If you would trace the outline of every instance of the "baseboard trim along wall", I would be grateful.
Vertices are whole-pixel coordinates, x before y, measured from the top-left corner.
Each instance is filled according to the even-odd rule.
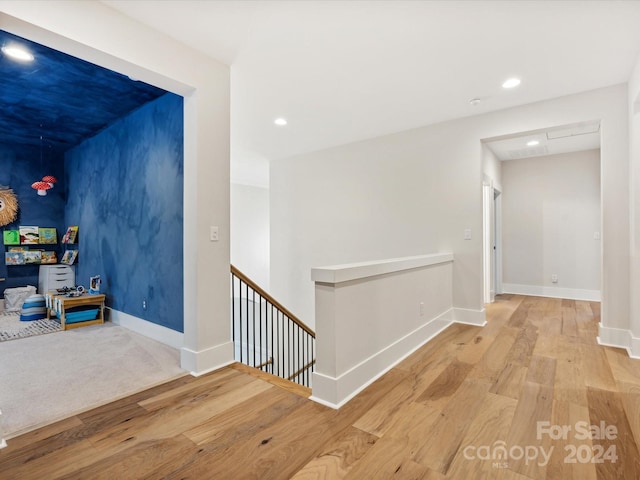
[[[502,288],[503,293],[555,298],[560,298],[587,301],[601,301],[601,290],[576,289],[560,287],[541,286],[503,283]]]
[[[183,345],[183,333],[175,331],[163,326],[159,325],[153,323],[135,316],[106,307],[109,312],[109,318],[112,323],[123,327],[162,343],[177,349],[181,349]]]
[[[600,345],[626,349],[630,357],[640,359],[640,338],[634,337],[631,331],[626,329],[621,329],[603,326],[601,322],[599,325],[599,333],[597,340]]]
[[[487,322],[486,321],[486,313],[484,308],[481,310],[476,310],[459,308],[453,307],[453,318],[456,323],[466,324],[476,326],[485,326]]]
[[[319,398],[312,395],[309,399],[337,410],[400,362],[427,343],[449,326],[454,323],[454,309],[452,308],[427,322],[417,329],[401,338],[336,378],[330,377],[317,372],[313,372],[313,391],[323,391],[323,398]]]
[[[0,449],[5,448],[7,445],[6,441],[3,436],[3,432],[2,413],[0,410]]]
[[[180,350],[181,366],[184,370],[189,371],[192,376],[199,376],[217,370],[234,362],[234,345],[232,341],[196,352],[184,347],[184,334],[128,314],[106,307],[109,311],[109,318],[113,323],[179,350]]]
[[[190,374],[197,377],[219,369],[229,365],[235,362],[234,357],[234,343],[230,341],[197,352],[185,347],[181,349],[181,368],[190,372]]]

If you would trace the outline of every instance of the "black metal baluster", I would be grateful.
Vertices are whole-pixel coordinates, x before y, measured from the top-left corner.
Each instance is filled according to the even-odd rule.
[[[278,336],[279,344],[280,342],[279,349],[279,355],[282,357],[280,361],[279,376],[284,377],[285,372],[284,367],[285,369],[284,354],[285,349],[284,342],[284,325],[280,319],[280,314],[281,313],[277,312],[278,330],[279,328]]]
[[[302,384],[300,381],[301,378],[300,373],[302,373],[302,368],[304,364],[299,360],[301,360],[300,356],[302,353],[302,346],[300,343],[300,339],[302,336],[301,331],[302,333],[302,330],[298,324],[298,337],[296,340],[296,348],[298,351],[298,368],[296,368],[296,372],[300,372],[297,377],[296,382],[300,384]]]
[[[242,280],[240,280],[239,285],[239,331],[240,335],[239,336],[240,362],[244,364],[243,357],[243,337],[242,306],[242,302],[241,298],[242,294]]]
[[[253,333],[252,338],[252,342],[253,348],[252,346],[253,354],[253,365],[254,369],[258,364],[256,362],[256,338],[255,317],[255,310],[253,311],[254,315],[254,316],[251,321],[252,325],[252,331]],[[248,286],[247,288],[247,308],[248,306],[249,301],[249,297]],[[247,318],[249,322],[249,313],[247,313]]]
[[[275,371],[274,358],[275,351],[274,350],[274,327],[273,318],[269,319],[269,316],[267,316],[267,321],[268,323],[270,319],[270,328],[269,328],[271,340],[271,357],[272,361],[271,366],[271,372],[273,375]]]
[[[288,355],[288,374],[287,378],[291,376],[293,372],[292,371],[292,347],[291,336],[292,338],[291,329],[291,323],[289,318],[287,316],[287,325]]]

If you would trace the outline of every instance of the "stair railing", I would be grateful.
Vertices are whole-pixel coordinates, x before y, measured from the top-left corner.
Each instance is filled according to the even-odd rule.
[[[263,289],[231,264],[232,329],[236,360],[242,363],[307,387],[311,387],[311,376],[315,366],[315,332],[311,329]]]

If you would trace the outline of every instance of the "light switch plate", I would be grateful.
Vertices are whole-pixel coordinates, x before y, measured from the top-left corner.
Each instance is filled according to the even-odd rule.
[[[464,239],[467,240],[471,240],[471,229],[465,229],[464,232]]]
[[[217,242],[219,239],[219,231],[218,226],[211,226],[210,229],[210,240],[213,242]]]

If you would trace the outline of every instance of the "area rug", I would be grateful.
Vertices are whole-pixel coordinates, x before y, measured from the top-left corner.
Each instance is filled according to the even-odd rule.
[[[16,435],[76,414],[153,386],[187,374],[180,366],[180,351],[107,321],[103,324],[83,327],[46,335],[35,336],[14,342],[5,342],[0,347],[0,406],[5,437],[9,444]]]
[[[61,331],[61,325],[54,320],[46,319],[30,321],[20,321],[20,316],[19,312],[3,312],[0,316],[0,342]]]

